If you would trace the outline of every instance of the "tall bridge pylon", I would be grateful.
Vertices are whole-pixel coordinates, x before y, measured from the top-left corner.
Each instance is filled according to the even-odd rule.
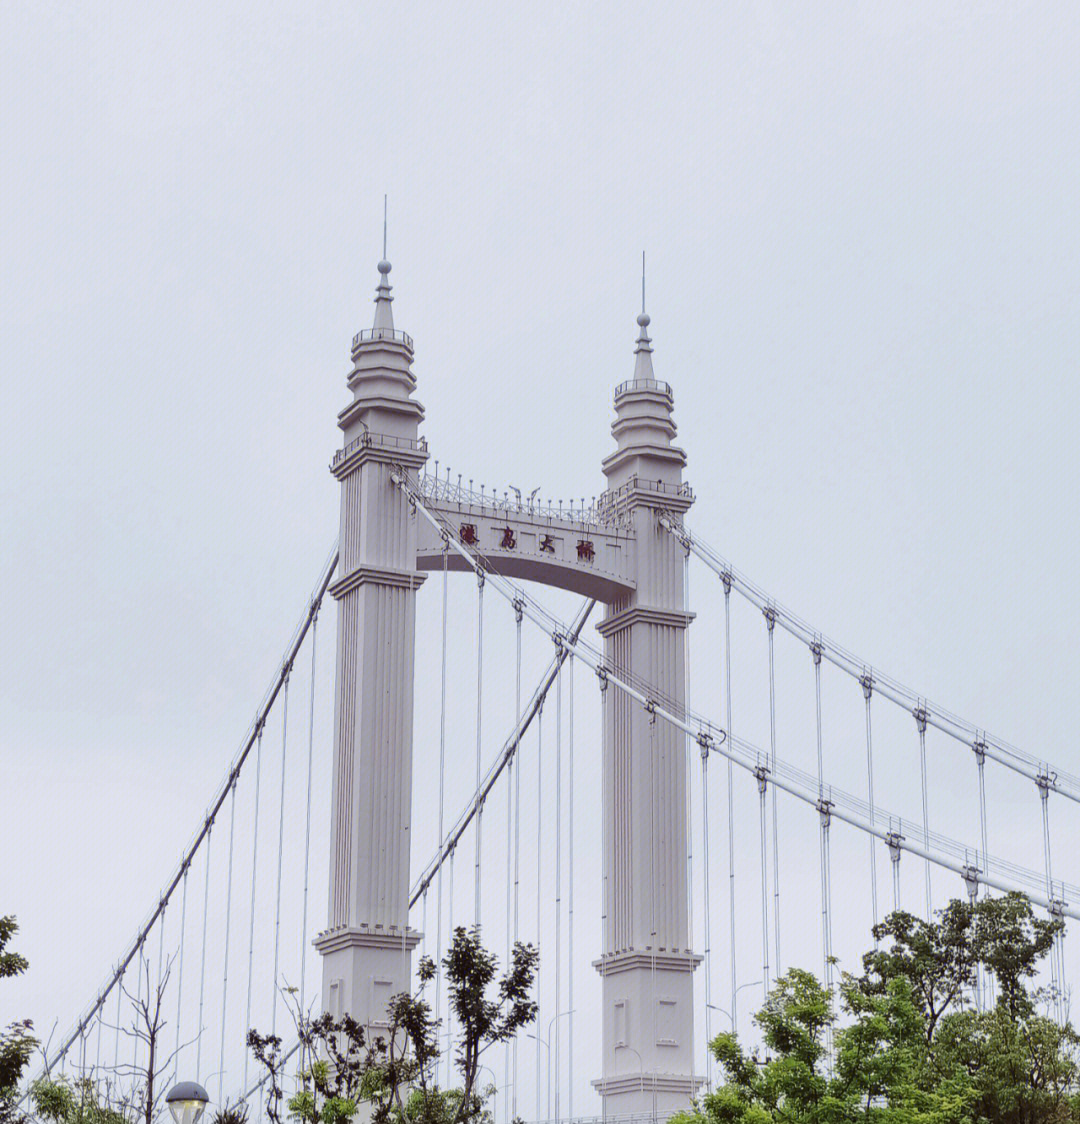
[[[648,315],[640,313],[633,377],[615,390],[614,451],[602,463],[608,487],[594,507],[555,512],[520,503],[513,510],[436,478],[429,501],[444,530],[419,519],[393,475],[403,470],[413,488],[429,453],[417,430],[425,412],[414,398],[413,340],[393,325],[388,262],[381,260],[373,327],[355,335],[348,385],[354,399],[338,416],[345,440],[331,467],[341,486],[340,565],[330,592],[339,601],[335,713],[329,922],[315,942],[323,958],[323,1002],[333,1016],[347,1012],[373,1030],[383,1026],[388,998],[410,987],[411,953],[422,935],[408,927],[415,594],[431,568],[466,569],[468,561],[441,539],[454,529],[460,541],[483,552],[503,575],[573,590],[607,605],[600,631],[608,664],[650,684],[667,710],[685,712],[685,631],[693,618],[684,604],[684,548],[661,524],[660,512],[683,514],[694,500],[682,477],[687,455],[675,445],[672,387],[654,377]],[[693,1073],[693,973],[702,958],[693,951],[688,920],[686,737],[620,692],[608,691],[603,704],[604,932],[595,967],[602,977],[603,1077],[593,1081],[610,1113],[667,1112],[687,1105],[704,1078]]]

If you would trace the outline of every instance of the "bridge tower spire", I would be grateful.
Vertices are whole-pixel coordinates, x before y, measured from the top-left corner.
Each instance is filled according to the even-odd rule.
[[[410,989],[411,953],[421,935],[408,927],[415,615],[415,593],[426,576],[416,570],[416,522],[404,493],[390,479],[398,466],[414,479],[429,455],[417,432],[425,410],[411,396],[415,388],[412,338],[394,327],[384,242],[373,327],[354,336],[351,352],[353,366],[346,383],[354,399],[337,417],[345,438],[330,467],[341,486],[339,575],[329,591],[339,601],[332,800],[329,926],[314,941],[323,958],[323,1005],[335,1017],[347,1012],[375,1032],[386,1026],[386,1003],[392,995]]]
[[[619,691],[604,691],[606,714],[603,762],[606,843],[605,912],[608,919],[606,943],[595,966],[602,976],[604,1076],[594,1082],[611,1114],[665,1113],[686,1108],[703,1079],[694,1075],[692,1051],[693,1022],[692,973],[702,958],[691,950],[688,924],[686,768],[685,736]],[[676,434],[671,386],[654,378],[648,315],[642,301],[633,378],[616,388],[613,432],[618,448],[602,462],[609,487],[603,501],[629,516],[636,534],[636,588],[608,604],[600,626],[608,665],[620,675],[654,685],[665,707],[685,706],[685,630],[694,616],[685,610],[682,548],[657,520],[661,510],[680,516],[694,501],[681,476],[687,455],[671,443]]]

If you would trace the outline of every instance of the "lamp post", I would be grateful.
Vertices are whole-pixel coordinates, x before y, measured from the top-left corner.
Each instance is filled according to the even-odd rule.
[[[633,1047],[624,1044],[616,1047],[625,1049],[632,1053],[637,1057],[639,1064],[639,1076],[642,1086],[644,1085],[644,1079],[643,1060],[639,1052]],[[656,1078],[655,1071],[653,1071],[652,1094],[652,1124],[656,1124],[657,1120],[656,1085]]]
[[[736,1032],[734,1020],[730,1012],[720,1006],[713,1004],[707,1004],[707,1007],[723,1014],[727,1017],[731,1025],[732,1033]],[[760,985],[764,982],[762,981],[753,981],[739,985],[736,989],[734,994],[736,995],[744,989]]]
[[[549,1043],[553,1026],[558,1019],[575,1012],[575,1008],[555,1014],[549,1022],[547,1039],[542,1038],[538,1035],[530,1034],[525,1035],[541,1043],[547,1052],[547,1100],[546,1113],[550,1122],[551,1096],[551,1056]]]
[[[196,1082],[185,1081],[175,1084],[166,1097],[166,1102],[175,1124],[198,1124],[209,1100],[206,1090]]]

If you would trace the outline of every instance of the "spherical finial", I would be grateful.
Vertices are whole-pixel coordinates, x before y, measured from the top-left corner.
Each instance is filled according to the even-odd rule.
[[[379,262],[377,267],[379,273],[385,276],[391,271],[391,263],[387,260],[384,259]]]
[[[642,327],[647,327],[650,323],[650,318],[646,313],[642,312],[636,319],[637,324]]]

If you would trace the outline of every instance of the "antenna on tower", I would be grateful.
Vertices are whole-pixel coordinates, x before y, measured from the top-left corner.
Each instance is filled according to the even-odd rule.
[[[384,234],[383,259],[385,260],[387,256],[387,194],[384,193]]]
[[[642,256],[642,313],[645,313],[645,252],[643,249]]]

